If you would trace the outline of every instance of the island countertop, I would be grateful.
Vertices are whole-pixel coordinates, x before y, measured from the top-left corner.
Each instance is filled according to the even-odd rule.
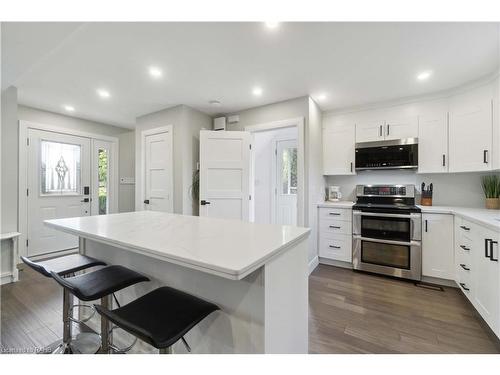
[[[44,221],[47,226],[68,233],[180,265],[234,280],[240,280],[262,266],[272,258],[309,236],[310,228],[250,223],[236,220],[229,220],[173,214],[150,211],[140,211],[127,213],[49,220]]]

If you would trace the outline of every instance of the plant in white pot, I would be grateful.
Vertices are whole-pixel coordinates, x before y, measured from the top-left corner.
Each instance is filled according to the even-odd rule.
[[[485,195],[486,201],[486,208],[491,209],[500,209],[500,177],[497,175],[486,175],[481,178],[481,182],[483,191]]]

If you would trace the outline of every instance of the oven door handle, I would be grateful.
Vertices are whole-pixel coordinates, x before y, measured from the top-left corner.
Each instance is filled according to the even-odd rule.
[[[418,217],[422,215],[420,213],[402,214],[378,213],[368,212],[356,211],[357,210],[353,211],[353,216],[362,216],[379,217],[400,218],[409,218]]]
[[[416,246],[420,247],[422,242],[418,241],[413,241],[407,242],[401,241],[385,240],[370,238],[363,237],[358,235],[353,235],[353,239],[356,240],[378,243],[387,244],[397,245],[408,246]]]

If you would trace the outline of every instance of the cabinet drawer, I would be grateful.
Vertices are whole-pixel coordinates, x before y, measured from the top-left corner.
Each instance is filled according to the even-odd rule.
[[[319,256],[325,258],[329,259],[342,261],[347,262],[352,262],[352,235],[334,235],[328,237],[320,236],[319,243]]]
[[[341,221],[352,221],[352,210],[350,209],[331,208],[327,208],[321,207],[323,208],[319,208],[319,216],[320,220],[325,219],[333,219]]]
[[[352,235],[352,223],[344,221],[336,220],[330,220],[324,219],[320,221],[319,226],[319,230],[320,236],[327,235],[337,234]]]

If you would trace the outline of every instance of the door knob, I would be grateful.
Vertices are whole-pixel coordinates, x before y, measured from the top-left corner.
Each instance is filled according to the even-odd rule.
[[[210,202],[205,200],[201,200],[200,203],[202,205],[209,205],[210,203]]]
[[[81,202],[88,203],[90,201],[89,198],[83,198],[85,199],[81,200]]]
[[[144,200],[144,204],[150,204],[150,203],[149,199],[145,199],[147,200]]]

